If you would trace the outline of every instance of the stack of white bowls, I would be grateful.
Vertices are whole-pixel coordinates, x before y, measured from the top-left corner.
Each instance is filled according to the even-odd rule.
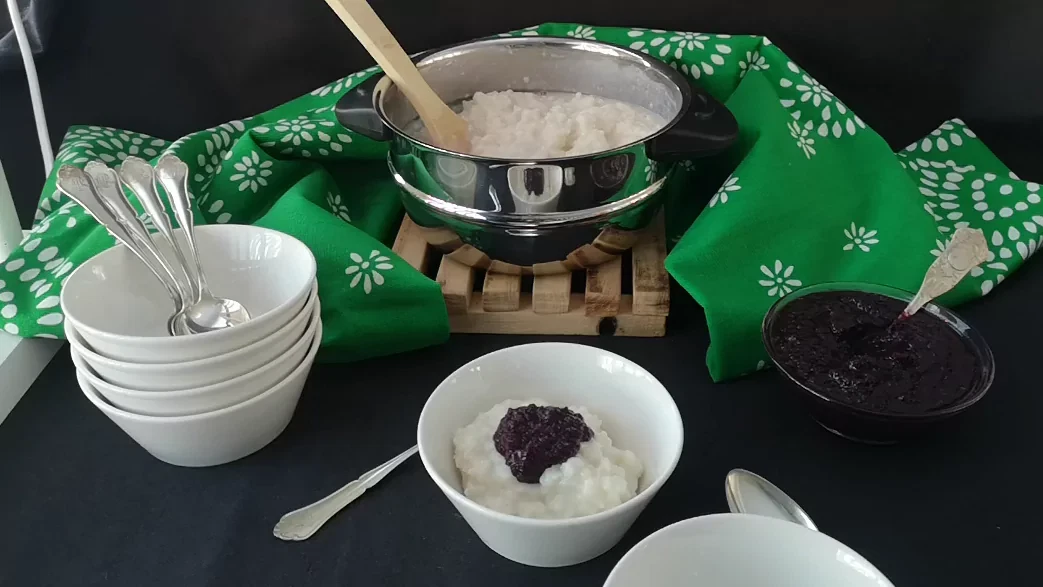
[[[81,390],[91,402],[153,456],[168,463],[183,466],[212,466],[239,459],[264,447],[281,433],[290,421],[323,336],[313,254],[301,241],[276,231],[245,225],[211,225],[196,227],[196,239],[201,263],[213,294],[238,301],[250,312],[251,320],[239,326],[205,333],[173,337],[166,328],[174,307],[162,285],[130,251],[120,244],[90,259],[70,275],[61,293],[66,331]]]

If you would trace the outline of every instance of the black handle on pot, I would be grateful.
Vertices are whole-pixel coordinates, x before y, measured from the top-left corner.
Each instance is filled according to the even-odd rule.
[[[708,93],[700,88],[692,87],[692,99],[687,111],[672,127],[649,141],[646,151],[649,158],[656,160],[675,160],[707,156],[719,153],[727,149],[737,140],[739,129],[737,121],[728,109]]]
[[[376,141],[389,141],[393,135],[390,129],[384,125],[374,107],[373,100],[373,92],[377,84],[383,76],[376,74],[344,94],[335,105],[335,114],[339,123],[349,130]]]
[[[376,73],[365,81],[344,94],[336,104],[334,110],[339,123],[347,129],[377,141],[389,141],[394,136],[392,131],[384,125],[374,107],[373,98],[374,89],[383,76]],[[432,49],[411,56],[411,60],[415,63],[442,49]]]

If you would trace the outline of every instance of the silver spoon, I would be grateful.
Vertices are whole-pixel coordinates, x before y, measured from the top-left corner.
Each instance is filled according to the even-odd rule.
[[[194,235],[194,220],[188,193],[188,166],[176,157],[168,154],[160,158],[155,169],[155,176],[166,192],[175,216],[183,231],[187,245],[188,255],[195,271],[194,289],[196,296],[184,313],[186,325],[193,331],[199,333],[238,325],[244,323],[250,319],[249,313],[243,305],[234,300],[216,297],[211,293],[199,260]]]
[[[153,247],[146,230],[131,208],[129,215],[134,221],[126,219],[127,214],[120,202],[130,206],[121,192],[118,197],[112,197],[109,187],[116,184],[114,173],[102,163],[87,165],[88,172],[65,164],[58,170],[57,185],[58,189],[89,212],[98,222],[104,226],[137,257],[143,262],[164,287],[174,304],[175,312],[167,324],[168,331],[173,335],[179,334],[174,329],[173,319],[183,308],[183,296],[172,269]],[[113,177],[107,177],[98,166],[112,173]],[[92,179],[97,177],[97,183]]]
[[[181,301],[174,305],[178,308],[168,321],[168,329],[174,336],[191,334],[187,327],[178,319],[191,299],[192,291],[177,277],[178,273],[159,250],[137,212],[124,192],[117,172],[100,161],[92,161],[85,166],[85,170],[103,203],[106,203],[118,222],[128,230],[139,247],[147,251],[164,269],[164,273],[179,293]]]
[[[370,471],[326,497],[312,504],[288,513],[282,517],[273,529],[274,536],[286,541],[302,541],[311,536],[338,512],[361,496],[368,489],[374,486],[393,470],[418,451],[418,446],[414,446],[385,463]]]
[[[791,498],[779,488],[761,476],[743,469],[734,469],[726,475],[725,492],[730,512],[757,515],[774,518],[790,522],[818,531],[817,527],[806,512]]]
[[[908,318],[933,299],[951,290],[975,267],[986,261],[989,250],[984,233],[979,229],[962,227],[955,230],[948,244],[929,268],[917,293],[899,317],[900,320]]]

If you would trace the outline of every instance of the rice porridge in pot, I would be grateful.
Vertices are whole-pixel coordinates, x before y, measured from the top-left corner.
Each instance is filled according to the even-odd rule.
[[[508,91],[478,92],[462,103],[461,117],[470,125],[471,155],[509,159],[545,159],[577,156],[615,149],[638,141],[662,129],[668,123],[661,116],[643,107],[616,100],[581,93]],[[425,130],[419,121],[408,130],[409,134],[427,139]]]
[[[560,519],[591,515],[610,509],[631,499],[637,494],[643,465],[633,452],[615,447],[598,417],[582,406],[555,407],[535,398],[529,401],[507,400],[482,413],[471,423],[458,429],[454,435],[454,461],[461,474],[464,495],[479,504],[502,513],[531,518]]]

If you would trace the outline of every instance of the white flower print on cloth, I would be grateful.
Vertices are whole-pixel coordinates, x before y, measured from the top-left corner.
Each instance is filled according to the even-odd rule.
[[[380,70],[379,66],[375,65],[320,87],[309,93],[313,96],[324,97],[331,94],[339,97],[340,94]]]
[[[944,164],[940,164],[940,171],[935,171],[927,161],[921,159],[918,164],[914,161],[915,169],[921,174],[919,191],[927,199],[923,208],[939,223],[939,232],[949,233],[955,226],[950,223],[961,220],[963,216],[958,194],[961,190],[961,184],[966,176],[962,173],[950,170]],[[956,224],[968,224],[964,222]]]
[[[142,224],[149,233],[154,233],[158,231],[158,229],[155,225],[151,215],[146,212],[143,212],[137,215]]]
[[[986,295],[1011,272],[1043,246],[1043,206],[1035,207],[1042,203],[1038,184],[1018,180],[1008,172],[1000,174],[977,169],[974,165],[962,165],[950,157],[974,135],[959,118],[940,124],[937,133],[931,133],[929,142],[917,141],[898,154],[898,160],[917,183],[919,191],[924,197],[924,208],[932,215],[940,232],[945,235],[960,227],[969,226],[982,229],[990,242],[986,262],[971,271],[968,280],[976,284],[982,295]],[[932,255],[938,256],[948,242],[943,239],[936,240]],[[939,138],[945,138],[944,143],[939,144]]]
[[[66,135],[62,146],[56,155],[56,162],[82,165],[93,159],[99,159],[108,164],[119,162],[132,155],[150,158],[157,156],[161,150],[167,146],[169,142],[142,134],[99,126],[73,127]]]
[[[732,49],[728,45],[712,42],[717,39],[729,39],[730,35],[711,35],[702,33],[670,31],[656,29],[646,29],[636,28],[628,31],[628,37],[635,39],[629,47],[666,60],[681,60],[689,55],[695,63],[690,67],[686,64],[680,64],[679,69],[697,80],[703,75],[713,75],[716,66],[723,66],[726,61],[724,56],[732,54]]]
[[[350,254],[350,259],[356,264],[348,266],[345,270],[345,275],[354,275],[348,286],[354,288],[362,281],[363,291],[367,294],[371,293],[373,286],[379,286],[385,284],[385,277],[378,271],[387,271],[393,269],[393,265],[389,262],[390,258],[382,254],[377,250],[372,250],[366,260],[359,254],[354,252]]]
[[[931,133],[933,138],[925,151],[923,141],[914,142],[898,155],[899,161],[906,169],[918,172],[919,190],[926,199],[925,206],[939,224],[939,231],[946,233],[962,225],[968,225],[969,216],[978,216],[983,224],[982,228],[1001,228],[1005,224],[1023,225],[1032,213],[1031,208],[1041,202],[1038,184],[1020,181],[1010,177],[1000,177],[990,172],[981,173],[972,165],[959,165],[952,159],[927,159],[931,157],[940,157],[943,152],[938,148],[937,135]],[[940,125],[944,137],[946,132],[970,137],[974,134],[957,118]],[[951,137],[946,142],[950,149],[953,144]]]
[[[34,217],[34,222],[41,222],[37,227],[41,229],[37,232],[45,232],[53,221],[61,219],[59,224],[67,228],[74,228],[85,213],[82,208],[56,189],[50,197],[41,199]],[[53,212],[56,216],[48,218]],[[47,218],[46,222],[42,221]]]
[[[219,224],[227,223],[232,218],[230,213],[221,211],[224,205],[223,200],[216,200],[211,202],[207,210],[210,215],[216,215],[215,222]]]
[[[327,203],[329,204],[331,211],[343,220],[347,222],[351,222],[350,213],[345,201],[344,201],[339,193],[327,192]]]
[[[813,129],[821,137],[829,137],[840,138],[845,135],[855,135],[859,130],[867,128],[864,122],[852,112],[824,86],[789,60],[787,70],[779,80],[779,89],[780,102],[796,120],[811,124],[809,130]]]
[[[805,127],[801,127],[797,121],[791,121],[788,125],[791,135],[796,141],[797,146],[801,149],[805,156],[809,159],[817,153],[814,147],[815,140],[809,136],[813,125],[810,121],[806,123]]]
[[[206,153],[198,153],[196,157],[197,166],[193,178],[196,182],[203,183],[221,173],[223,161],[237,138],[246,129],[242,122],[234,121],[238,123],[234,127],[231,123],[196,133],[196,138],[203,138],[203,146]]]
[[[222,172],[224,165],[232,156],[231,148],[247,129],[243,120],[235,120],[188,135],[172,144],[166,151],[176,154],[186,145],[203,146],[196,154],[193,162],[192,155],[181,155],[182,159],[193,167],[190,181],[189,197],[204,205],[209,199],[211,186],[216,176]]]
[[[994,230],[989,239],[991,245],[985,263],[972,269],[970,275],[977,278],[985,277],[980,284],[982,295],[988,294],[995,286],[1002,282],[1007,273],[1036,253],[1043,245],[1043,236],[1037,239],[1030,235],[1039,232],[1039,228],[1043,227],[1043,216],[1035,216],[1032,223],[1027,221],[1023,224],[1027,236],[1015,226],[1010,226],[1005,233],[999,230]]]
[[[257,151],[252,151],[250,155],[244,155],[240,160],[233,164],[234,169],[238,172],[229,177],[230,181],[239,183],[238,189],[240,192],[250,189],[253,193],[257,192],[260,186],[268,186],[266,178],[273,174],[270,168],[274,164],[269,160],[261,161]]]
[[[345,146],[352,142],[352,137],[344,132],[338,131],[336,122],[320,118],[310,118],[304,114],[295,118],[279,121],[273,124],[255,127],[254,132],[264,135],[267,140],[260,142],[262,147],[281,147],[280,154],[298,153],[306,158],[312,156],[312,149],[322,156],[327,156],[332,152],[342,152]],[[280,132],[282,137],[276,137]]]
[[[936,240],[934,248],[931,249],[930,254],[935,257],[940,256],[945,249],[949,243],[949,239],[942,240]]]
[[[904,150],[909,151],[921,150],[924,154],[934,150],[945,152],[953,146],[958,147],[963,145],[964,136],[976,139],[976,134],[969,128],[965,124],[962,120],[957,118],[944,123],[928,136],[907,146]]]
[[[14,298],[14,293],[10,291],[5,291],[7,283],[0,278],[0,317],[9,320],[15,317],[18,311],[17,305],[12,302]],[[3,330],[8,333],[14,335],[19,335],[19,329],[17,325],[13,323],[4,323]]]
[[[657,176],[657,172],[658,168],[656,161],[649,160],[648,164],[645,166],[644,170],[645,178],[647,182],[651,182],[655,180]]]
[[[504,33],[500,33],[496,36],[507,38],[505,37],[528,36],[537,36],[540,34],[538,30],[540,25],[534,25],[526,28],[515,31]]]
[[[579,26],[575,29],[567,32],[567,36],[582,39],[595,39],[595,29],[590,26]]]
[[[709,203],[709,207],[715,207],[718,203],[723,204],[728,202],[730,193],[738,191],[742,189],[737,177],[731,175],[717,191],[711,199]]]
[[[866,252],[870,252],[871,246],[879,243],[877,237],[877,230],[868,230],[864,227],[857,226],[853,221],[851,226],[843,231],[849,242],[843,246],[843,251],[850,251],[856,249]]]
[[[740,77],[744,77],[750,71],[761,71],[769,69],[770,67],[765,58],[757,51],[747,51],[746,54],[745,59],[741,60],[738,65],[740,69]]]
[[[3,267],[10,273],[17,273],[17,280],[23,283],[30,283],[27,290],[34,295],[30,304],[35,306],[35,310],[46,310],[57,307],[60,302],[58,291],[73,268],[73,263],[61,255],[57,246],[48,246],[41,250],[42,238],[31,234],[30,238],[21,245],[19,257],[7,260]],[[4,290],[7,284],[0,280],[0,317],[10,320],[19,315],[21,308],[14,301],[14,293]],[[61,323],[64,318],[60,311],[46,313],[38,318],[37,323],[46,326],[53,326]],[[4,325],[4,330],[12,334],[19,334],[19,327],[13,323]]]
[[[997,176],[991,173],[987,173],[971,182],[972,198],[975,202],[974,209],[980,213],[983,221],[990,222],[997,219],[1009,219],[1019,212],[1028,211],[1031,205],[1040,203],[1040,195],[1032,191],[1034,186],[1037,191],[1039,185],[1029,182],[1024,185],[1024,200],[1016,197],[1009,198],[993,198],[992,202],[1000,204],[991,209],[986,197],[985,189],[995,189],[1000,196],[1013,196],[1016,190],[1015,185],[1001,180],[995,184]]]
[[[799,280],[791,277],[794,271],[794,266],[785,266],[781,260],[775,260],[773,269],[765,265],[760,265],[760,271],[769,279],[762,279],[757,282],[762,286],[768,289],[766,294],[770,297],[782,297],[792,292],[793,288],[800,287],[804,284]]]
[[[966,176],[976,170],[974,165],[959,166],[951,159],[944,162],[927,160],[922,158],[912,158],[909,152],[898,153],[899,162],[904,168],[918,172],[919,191],[925,198],[924,209],[936,221],[939,232],[948,233],[957,228],[969,225],[962,210],[960,193],[964,188]],[[979,188],[983,185],[976,180],[970,183],[975,192],[970,195],[975,202],[975,210],[986,211],[989,204],[983,202],[985,195]],[[990,219],[994,214],[985,213]]]

